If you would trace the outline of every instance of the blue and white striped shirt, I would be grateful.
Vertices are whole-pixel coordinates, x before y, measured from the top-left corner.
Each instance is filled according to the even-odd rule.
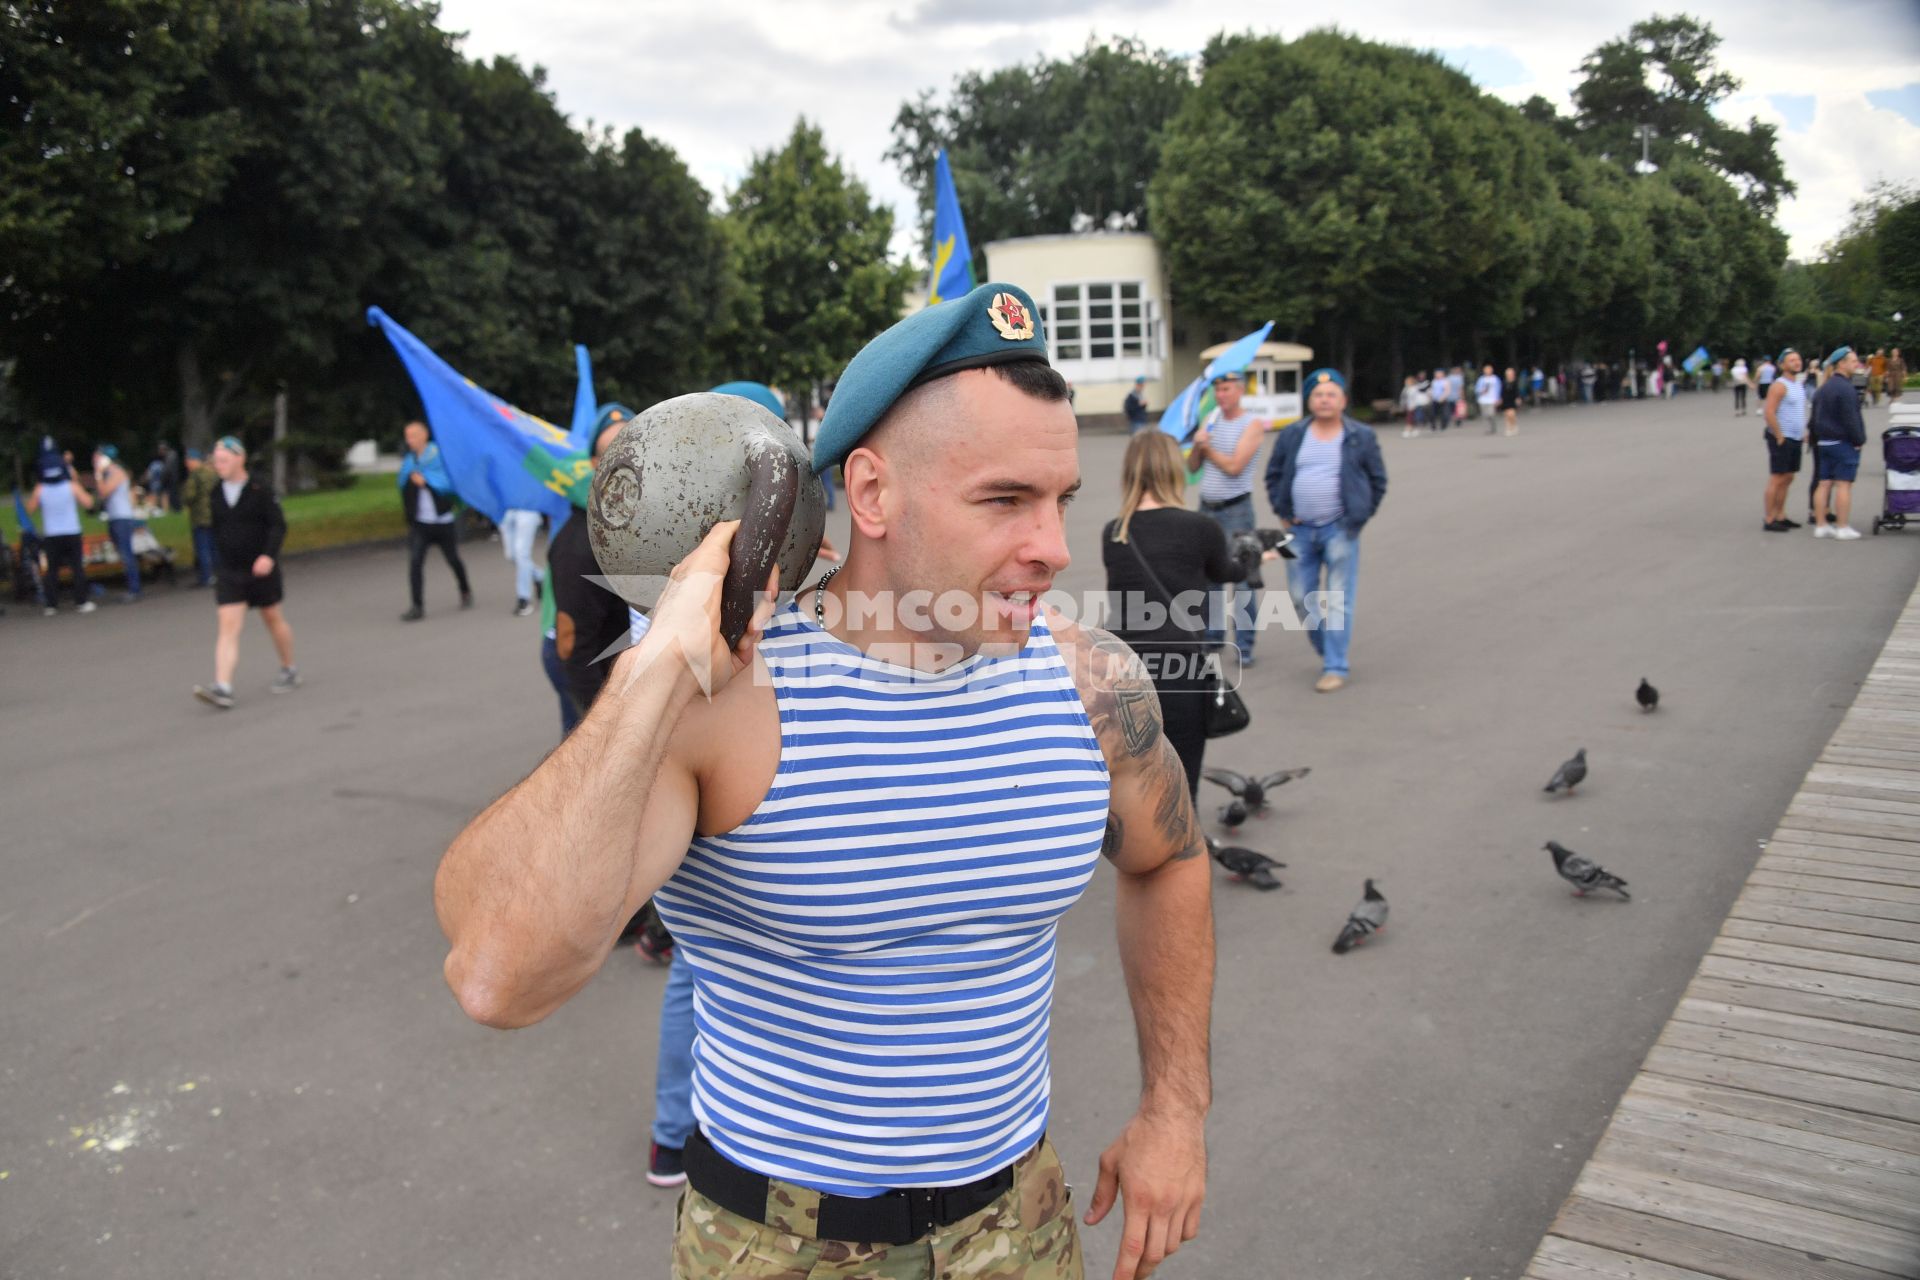
[[[1796,378],[1787,378],[1782,381],[1785,388],[1782,399],[1776,410],[1777,420],[1783,440],[1804,440],[1806,435],[1807,417],[1807,392],[1803,382]]]
[[[1294,520],[1301,524],[1319,526],[1340,519],[1344,513],[1340,487],[1345,427],[1332,441],[1321,441],[1310,428],[1304,434],[1297,454],[1292,490]]]
[[[1228,474],[1210,460],[1203,463],[1200,496],[1204,501],[1219,503],[1250,494],[1258,468],[1252,460],[1237,476]],[[1216,411],[1207,423],[1212,450],[1230,458],[1237,449],[1243,434],[1256,420],[1250,411],[1229,420]]]
[[[682,865],[654,899],[694,977],[693,1113],[712,1144],[737,1165],[828,1192],[862,1197],[895,1187],[964,1184],[1005,1166],[1036,1142],[1047,1125],[1050,1086],[1048,1038],[1057,921],[1082,893],[1099,859],[1110,793],[1107,766],[1069,671],[1043,620],[1036,617],[1022,652],[998,659],[978,655],[936,676],[889,665],[837,640],[790,604],[771,619],[758,648],[773,682],[781,725],[781,760],[766,798],[743,824],[722,835],[695,838]]]

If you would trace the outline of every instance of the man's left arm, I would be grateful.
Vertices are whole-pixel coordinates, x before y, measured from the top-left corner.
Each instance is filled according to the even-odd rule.
[[[1371,436],[1367,443],[1367,448],[1363,450],[1362,464],[1373,491],[1374,501],[1374,509],[1376,513],[1387,492],[1388,482],[1383,453],[1379,445],[1377,436]]]
[[[1163,1259],[1197,1234],[1205,1191],[1205,1117],[1211,1102],[1209,1035],[1214,952],[1210,873],[1204,840],[1178,754],[1164,735],[1159,697],[1129,646],[1099,629],[1073,628],[1074,666],[1083,701],[1109,764],[1112,794],[1103,852],[1117,871],[1116,920],[1121,961],[1136,1024],[1143,1080],[1139,1109],[1100,1159],[1098,1181],[1086,1220],[1092,1226],[1104,1219],[1118,1196],[1123,1202],[1124,1223],[1114,1280],[1145,1278]]]

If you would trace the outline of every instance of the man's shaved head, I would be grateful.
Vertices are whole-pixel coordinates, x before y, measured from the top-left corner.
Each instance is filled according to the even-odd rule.
[[[1010,384],[1028,396],[1043,403],[1059,403],[1069,400],[1066,381],[1049,366],[1034,360],[986,367],[938,378],[902,395],[862,443],[894,465],[916,472],[925,467],[938,466],[948,450],[966,443],[958,426],[958,389],[963,378],[993,377]]]

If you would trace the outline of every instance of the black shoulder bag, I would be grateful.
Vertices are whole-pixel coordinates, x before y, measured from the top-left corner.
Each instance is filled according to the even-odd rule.
[[[1207,695],[1205,734],[1208,739],[1224,737],[1244,729],[1249,725],[1251,717],[1246,704],[1237,691],[1227,686],[1222,668],[1216,660],[1211,688]],[[1174,605],[1173,598],[1138,549],[1137,544],[1129,540],[1126,544],[1155,589],[1163,596],[1170,615]]]

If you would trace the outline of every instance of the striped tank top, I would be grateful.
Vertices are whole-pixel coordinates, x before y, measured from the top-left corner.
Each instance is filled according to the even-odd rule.
[[[1200,492],[1201,500],[1218,503],[1252,493],[1258,463],[1250,461],[1238,476],[1232,476],[1208,460],[1203,464]],[[1226,419],[1216,411],[1207,424],[1212,448],[1217,452],[1230,457],[1237,448],[1242,435],[1255,418],[1251,412],[1243,412],[1238,418]]]
[[[1784,392],[1776,414],[1782,437],[1786,440],[1804,440],[1806,435],[1807,413],[1806,387],[1799,379],[1789,377],[1783,380]]]
[[[1110,792],[1106,763],[1064,659],[1040,617],[1018,655],[971,658],[936,676],[877,661],[830,635],[790,603],[771,619],[758,649],[774,684],[781,728],[781,761],[767,795],[747,821],[723,835],[695,838],[682,865],[654,899],[694,980],[693,1113],[713,1146],[741,1167],[832,1193],[866,1197],[897,1186],[961,1185],[1004,1167],[1038,1140],[1047,1125],[1050,1090],[1048,1037],[1057,922],[1088,884],[1100,855]]]

